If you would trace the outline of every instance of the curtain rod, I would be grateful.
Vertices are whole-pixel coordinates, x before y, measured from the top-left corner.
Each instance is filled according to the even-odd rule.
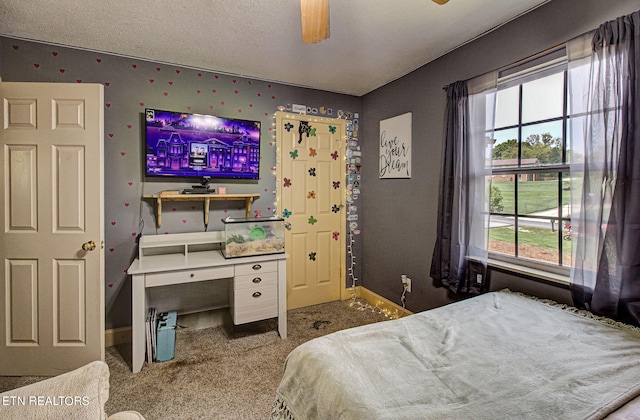
[[[499,72],[514,66],[530,60],[537,56],[548,53],[560,47],[566,46],[566,41],[561,43],[557,44],[546,49],[530,55],[506,65],[494,70]],[[447,84],[442,87],[442,91],[446,91],[451,84]]]

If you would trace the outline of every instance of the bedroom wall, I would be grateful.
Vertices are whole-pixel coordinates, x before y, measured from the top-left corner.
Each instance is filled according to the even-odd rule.
[[[144,223],[143,234],[192,232],[204,230],[201,204],[193,202],[175,203],[164,207],[162,228],[156,230],[152,202],[140,202],[142,194],[152,194],[162,190],[188,188],[192,183],[144,182],[141,165],[142,115],[145,107],[217,115],[227,117],[262,121],[261,179],[255,182],[239,181],[216,181],[212,187],[226,186],[228,193],[260,193],[261,197],[253,203],[252,209],[266,216],[273,214],[275,178],[271,168],[275,167],[276,155],[273,133],[273,115],[279,105],[302,104],[312,108],[326,107],[331,113],[324,116],[337,117],[339,111],[352,115],[361,112],[361,98],[182,67],[4,37],[0,37],[1,76],[3,81],[87,83],[100,83],[104,85],[105,99],[105,254],[106,270],[105,283],[106,329],[131,325],[131,286],[125,271],[134,257],[136,248],[135,240],[141,218]],[[225,304],[227,297],[226,291],[222,290],[212,297],[213,286],[204,282],[197,288],[191,287],[170,293],[180,296],[185,307],[204,307],[197,302],[205,297]],[[244,217],[244,206],[237,202],[214,202],[211,208],[209,230],[223,230],[221,219],[227,216]],[[357,239],[353,254],[358,255]],[[359,276],[359,267],[357,263],[354,268]],[[209,300],[206,306],[214,306]]]
[[[363,111],[366,116],[361,125],[361,134],[367,141],[363,142],[362,176],[367,180],[361,187],[362,201],[362,284],[367,288],[398,303],[402,292],[401,273],[412,277],[412,292],[407,297],[407,308],[415,312],[432,308],[451,302],[445,290],[434,287],[429,272],[436,235],[436,226],[443,123],[446,98],[442,88],[449,83],[474,77],[499,68],[561,43],[597,27],[603,22],[637,11],[640,6],[637,0],[554,0],[472,42],[467,44],[399,79],[363,96]],[[378,145],[379,121],[412,111],[412,179],[378,179]],[[506,287],[564,301],[569,298],[568,291],[495,271],[492,275],[492,288]]]

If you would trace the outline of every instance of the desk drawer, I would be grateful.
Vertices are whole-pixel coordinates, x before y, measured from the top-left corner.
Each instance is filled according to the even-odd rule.
[[[266,273],[259,273],[247,275],[236,275],[234,279],[234,289],[237,291],[251,288],[262,287],[273,287],[277,288],[277,279],[278,277],[277,272],[270,272]]]
[[[268,272],[277,272],[277,261],[267,261],[265,262],[254,263],[242,264],[237,264],[235,267],[235,272],[236,276],[256,274]]]
[[[232,266],[227,266],[225,267],[202,268],[198,269],[180,270],[146,274],[145,286],[148,287],[161,286],[173,284],[179,284],[217,279],[230,278],[234,276],[234,271]]]
[[[240,290],[233,290],[232,316],[234,324],[241,324],[276,317],[278,316],[277,295],[277,287],[268,285]]]

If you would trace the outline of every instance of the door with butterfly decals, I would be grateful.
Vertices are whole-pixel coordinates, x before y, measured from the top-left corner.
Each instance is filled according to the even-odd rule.
[[[276,166],[278,211],[285,221],[285,250],[289,255],[287,262],[287,296],[288,310],[340,299],[342,290],[345,286],[346,248],[346,222],[344,206],[345,196],[345,150],[346,120],[277,112],[276,117],[276,126],[278,153],[278,161]]]

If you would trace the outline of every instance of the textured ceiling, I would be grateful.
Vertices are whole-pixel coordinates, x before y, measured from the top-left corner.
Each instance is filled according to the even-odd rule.
[[[442,7],[428,0],[331,0],[330,5],[330,38],[317,44],[306,45],[301,42],[300,7],[298,0],[58,0],[52,1],[0,0],[0,35],[68,46],[264,80],[360,96],[404,75],[481,35],[551,0],[451,0]]]

